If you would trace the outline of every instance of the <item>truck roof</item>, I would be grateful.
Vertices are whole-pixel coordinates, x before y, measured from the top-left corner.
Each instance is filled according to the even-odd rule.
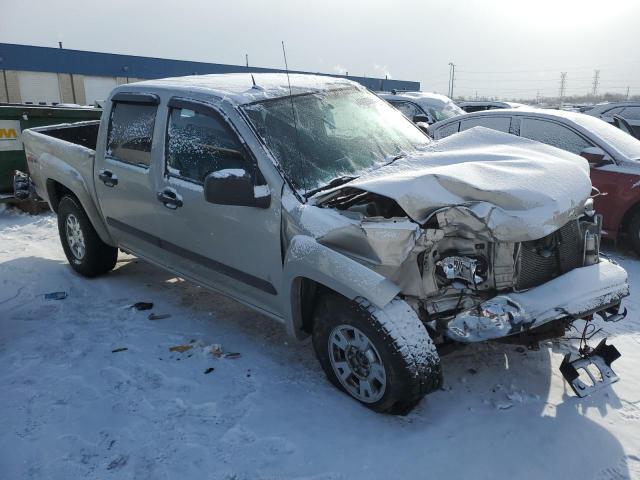
[[[326,76],[299,74],[290,74],[288,79],[286,74],[268,73],[232,73],[230,74],[213,74],[178,77],[150,80],[129,84],[122,85],[116,88],[114,92],[130,91],[150,91],[149,87],[155,90],[188,91],[196,91],[213,95],[227,100],[236,105],[240,105],[257,101],[288,96],[290,92],[289,81],[291,85],[291,93],[296,94],[348,87],[361,87],[358,83],[345,79]]]

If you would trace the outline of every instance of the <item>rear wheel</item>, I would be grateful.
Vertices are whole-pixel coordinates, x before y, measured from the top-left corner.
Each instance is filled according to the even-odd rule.
[[[315,314],[313,332],[313,343],[316,354],[329,380],[337,387],[368,407],[379,412],[398,414],[406,414],[427,394],[439,388],[442,380],[440,361],[434,345],[425,328],[411,307],[401,299],[394,300],[382,310],[361,299],[355,302],[330,292],[319,299]]]
[[[72,268],[82,275],[88,277],[94,277],[105,273],[114,268],[117,260],[117,249],[108,245],[101,240],[76,197],[66,195],[60,202],[58,208],[58,230],[64,252]]]

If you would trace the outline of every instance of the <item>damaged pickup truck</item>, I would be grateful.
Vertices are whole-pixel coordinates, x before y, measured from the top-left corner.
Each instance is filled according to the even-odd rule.
[[[588,164],[578,156],[525,139],[478,127],[434,143],[398,111],[362,87],[348,80],[301,75],[235,74],[164,79],[120,86],[111,93],[101,121],[26,130],[24,139],[30,171],[36,190],[57,213],[61,242],[72,268],[90,278],[115,268],[118,248],[236,299],[285,324],[290,335],[300,340],[311,336],[315,352],[330,382],[367,406],[379,412],[405,413],[442,383],[439,350],[466,343],[495,340],[530,343],[562,335],[579,318],[591,323],[596,313],[605,321],[622,320],[621,299],[629,294],[626,271],[599,254],[601,217],[593,212]],[[562,362],[563,373],[579,396],[617,379],[609,366],[620,354],[604,341],[593,350],[581,349],[578,360]],[[578,376],[594,365],[601,373]]]

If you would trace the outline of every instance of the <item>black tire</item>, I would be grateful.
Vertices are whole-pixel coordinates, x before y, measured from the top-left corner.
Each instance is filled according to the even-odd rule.
[[[636,212],[631,218],[627,226],[627,234],[629,243],[636,253],[636,254],[640,255],[640,212]]]
[[[116,264],[118,252],[117,248],[108,245],[101,240],[76,197],[68,195],[62,198],[58,206],[58,227],[60,239],[66,256],[73,269],[85,277],[95,277],[106,273],[114,268]],[[84,255],[75,254],[68,233],[67,222],[71,217],[78,223],[84,244]]]
[[[376,412],[405,415],[411,411],[425,395],[440,388],[442,384],[442,373],[439,356],[426,329],[411,307],[401,299],[395,299],[382,310],[377,308],[364,299],[352,301],[333,293],[326,293],[319,298],[315,312],[313,328],[313,343],[316,354],[329,380],[338,388]],[[384,368],[386,385],[377,392],[384,392],[377,401],[363,401],[346,388],[338,377],[331,360],[333,346],[329,344],[330,336],[340,325],[347,325],[356,328],[362,332],[373,347]],[[353,374],[348,381],[352,384],[356,383],[357,378]]]

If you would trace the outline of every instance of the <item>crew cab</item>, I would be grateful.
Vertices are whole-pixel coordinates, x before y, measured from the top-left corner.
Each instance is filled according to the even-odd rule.
[[[118,86],[106,101],[101,121],[26,130],[24,138],[30,172],[37,191],[57,213],[60,238],[70,265],[79,273],[90,278],[114,269],[119,248],[197,283],[230,296],[283,323],[291,336],[301,340],[310,336],[318,358],[329,380],[361,403],[379,412],[405,413],[442,383],[440,347],[497,339],[522,343],[560,335],[575,320],[591,321],[595,312],[607,320],[624,318],[619,303],[629,293],[625,270],[599,255],[600,217],[587,207],[591,188],[587,161],[562,150],[486,129],[475,129],[435,144],[395,108],[352,81],[325,77],[269,74],[228,74],[154,80]],[[579,395],[616,378],[610,368],[616,348],[602,343],[590,356],[584,351],[578,361],[598,362],[604,380],[581,384],[578,365],[568,360],[563,373]]]
[[[600,193],[594,197],[596,210],[603,215],[603,233],[605,237],[614,240],[624,236],[636,252],[640,253],[640,181],[640,142],[623,129],[615,127],[593,116],[575,112],[529,108],[487,111],[468,114],[464,119],[440,122],[429,127],[429,133],[436,139],[441,139],[457,132],[478,126],[516,135],[551,145],[582,156],[588,160],[591,170],[591,180],[593,185]]]

